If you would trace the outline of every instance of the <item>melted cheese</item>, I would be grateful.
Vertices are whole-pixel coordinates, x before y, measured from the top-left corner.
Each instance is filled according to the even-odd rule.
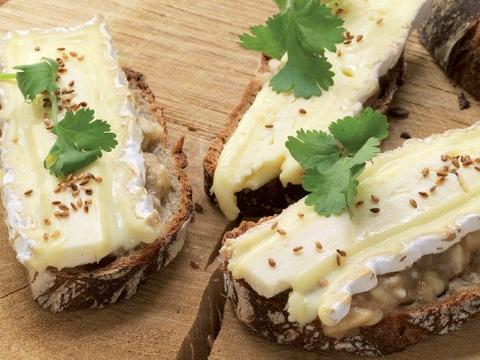
[[[59,269],[97,262],[107,256],[123,250],[130,250],[142,243],[152,243],[160,232],[159,216],[145,187],[145,172],[143,155],[141,150],[142,134],[139,128],[127,82],[118,64],[105,23],[97,18],[83,25],[72,29],[59,28],[48,31],[35,30],[7,34],[3,41],[0,58],[5,72],[11,72],[14,66],[39,62],[42,57],[57,58],[64,54],[69,58],[65,60],[67,72],[60,77],[59,88],[69,88],[69,83],[74,80],[75,98],[71,101],[78,104],[84,101],[95,111],[95,116],[108,122],[118,141],[117,147],[81,171],[103,178],[103,182],[89,181],[94,194],[87,196],[84,188],[76,198],[71,191],[54,192],[59,180],[44,169],[43,162],[56,138],[44,125],[45,110],[40,99],[32,104],[27,104],[14,81],[0,83],[1,88],[3,135],[1,141],[1,161],[4,172],[3,183],[3,192],[11,241],[17,252],[18,259],[30,269],[40,271],[51,266]],[[59,209],[51,204],[57,200],[70,207],[70,217],[58,218],[53,215]],[[92,200],[88,213],[82,210],[74,211],[70,204],[79,198]],[[30,189],[34,191],[29,197],[23,194]],[[47,226],[45,219],[50,220],[51,224]]]
[[[466,235],[480,229],[480,123],[468,129],[452,131],[423,140],[409,140],[401,148],[378,155],[360,176],[357,201],[365,203],[352,209],[352,217],[347,213],[338,216],[324,217],[318,215],[301,201],[286,209],[278,216],[252,228],[237,238],[227,240],[221,251],[229,263],[228,268],[236,279],[245,279],[258,294],[269,298],[291,288],[288,304],[289,320],[304,324],[312,321],[318,316],[324,325],[334,326],[348,314],[352,295],[368,291],[376,286],[378,275],[404,270],[424,255],[442,252],[457,243]],[[467,161],[457,169],[453,161],[442,161],[443,153],[453,156],[466,155],[472,156],[472,165]],[[443,182],[436,184],[444,167],[448,165],[450,173]],[[339,256],[337,250],[346,251],[346,257]],[[269,259],[274,259],[276,266],[269,265]],[[371,208],[378,208],[381,212],[373,213]],[[379,199],[378,203],[371,199],[373,195]],[[455,168],[458,174],[451,173]]]
[[[355,37],[362,34],[362,41],[353,40],[349,46],[344,44],[337,46],[342,56],[332,53],[326,54],[333,67],[334,76],[334,85],[320,96],[309,99],[296,99],[291,93],[275,93],[268,84],[270,79],[284,63],[273,60],[269,62],[270,70],[264,76],[263,81],[264,85],[251,106],[242,118],[237,128],[225,145],[216,168],[212,190],[221,209],[228,219],[233,220],[240,214],[236,204],[236,193],[246,189],[257,189],[278,177],[284,185],[300,183],[302,168],[291,156],[285,146],[286,139],[300,129],[310,129],[327,130],[330,123],[346,116],[358,114],[365,102],[379,92],[379,79],[395,66],[401,55],[408,37],[417,18],[421,17],[429,2],[425,0],[370,0],[366,1],[343,1],[340,5],[343,10],[341,14],[345,21],[344,27]],[[300,114],[299,109],[304,109],[307,114]],[[268,129],[264,125],[274,125]]]

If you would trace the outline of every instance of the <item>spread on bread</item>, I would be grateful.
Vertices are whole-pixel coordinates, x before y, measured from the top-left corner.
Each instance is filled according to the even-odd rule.
[[[286,60],[270,60],[268,64],[269,70],[263,74],[261,79],[263,86],[251,106],[241,119],[235,131],[226,143],[221,154],[215,171],[212,189],[220,207],[228,219],[235,219],[238,215],[239,211],[236,205],[236,193],[246,189],[257,189],[278,177],[284,185],[300,183],[303,171],[299,164],[292,158],[285,146],[288,137],[294,135],[298,129],[326,130],[331,122],[349,115],[356,115],[368,100],[378,95],[380,78],[396,65],[403,51],[407,39],[417,19],[421,17],[428,1],[407,0],[402,2],[373,0],[366,2],[347,1],[341,2],[328,2],[334,12],[339,14],[345,20],[343,25],[348,31],[344,43],[338,46],[338,52],[325,54],[332,67],[334,74],[334,84],[320,96],[308,99],[297,98],[291,93],[277,93],[268,85],[271,78],[281,70]]]
[[[480,230],[480,152],[478,146],[480,138],[480,125],[466,129],[454,130],[422,140],[409,140],[401,148],[378,155],[360,176],[356,206],[348,213],[327,217],[320,216],[302,200],[286,209],[279,215],[253,226],[240,236],[227,239],[221,251],[228,263],[228,269],[236,279],[244,279],[258,294],[270,298],[284,291],[290,291],[287,309],[290,321],[306,325],[319,317],[327,335],[340,336],[352,328],[376,324],[383,318],[381,295],[382,275],[412,270],[412,265],[417,266],[422,277],[436,295],[442,293],[450,276],[457,275],[463,271],[466,259],[465,253],[470,253],[479,247],[476,231]],[[366,298],[377,304],[376,311],[367,313],[355,305],[359,301],[356,294],[365,294]],[[427,255],[445,257],[426,263],[422,268],[421,263]],[[391,300],[385,309],[398,306],[403,302]],[[409,274],[397,281],[405,282]],[[467,243],[457,246],[466,237]],[[400,290],[399,297],[408,295]],[[416,299],[426,299],[419,295]]]
[[[40,97],[31,103],[26,103],[14,80],[0,82],[1,110],[0,114],[3,127],[1,146],[1,162],[3,169],[3,195],[10,234],[10,240],[16,251],[18,259],[30,270],[40,272],[49,267],[60,269],[95,263],[110,255],[119,255],[144,243],[151,243],[157,239],[162,227],[159,214],[155,208],[153,196],[145,188],[145,160],[142,151],[143,135],[140,126],[142,122],[138,115],[124,75],[119,66],[106,25],[101,19],[96,18],[81,26],[70,29],[58,28],[47,31],[36,30],[10,33],[2,40],[0,59],[4,72],[12,72],[17,65],[38,63],[44,58],[56,59],[59,65],[57,84],[59,89],[57,94],[59,118],[63,118],[67,110],[78,113],[87,107],[95,110],[95,117],[106,120],[119,144],[110,152],[105,152],[101,158],[65,178],[57,178],[44,168],[44,161],[57,137],[50,131],[53,125],[46,116],[46,109],[50,104]],[[168,188],[168,175],[157,177],[166,182],[163,187]]]

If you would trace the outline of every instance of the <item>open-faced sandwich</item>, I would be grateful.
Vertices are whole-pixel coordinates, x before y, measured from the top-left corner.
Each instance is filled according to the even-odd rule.
[[[239,319],[253,329],[279,343],[301,346],[310,350],[336,350],[371,356],[389,354],[424,340],[429,333],[444,334],[454,330],[480,310],[480,124],[461,130],[454,130],[422,140],[408,140],[401,148],[381,154],[365,165],[365,156],[373,153],[372,143],[377,143],[381,137],[372,132],[360,135],[354,118],[335,123],[331,128],[332,134],[310,133],[317,145],[328,145],[329,140],[338,140],[349,155],[339,148],[339,159],[330,165],[301,161],[307,172],[303,185],[312,192],[307,197],[290,206],[277,216],[261,220],[257,223],[245,222],[226,235],[222,252],[226,266],[226,287]],[[362,119],[372,129],[375,122],[371,113]],[[299,145],[296,154],[309,152],[307,142]]]
[[[133,295],[149,274],[170,262],[182,248],[192,208],[190,187],[183,172],[186,160],[183,154],[181,141],[170,151],[167,147],[167,136],[162,110],[141,74],[119,66],[105,22],[99,17],[72,29],[33,30],[8,33],[1,42],[0,61],[2,68],[0,87],[2,137],[0,147],[3,172],[2,189],[10,240],[19,260],[28,270],[33,296],[42,307],[55,312],[67,309],[102,306]]]
[[[292,1],[277,1],[281,12],[267,21],[267,25],[252,28],[252,35],[244,35],[241,39],[244,47],[264,52],[255,80],[248,85],[241,103],[231,114],[226,127],[212,142],[204,163],[205,189],[229,220],[233,220],[239,215],[265,215],[280,210],[305,195],[300,185],[303,171],[284,145],[289,136],[294,136],[299,129],[326,130],[332,122],[345,116],[358,114],[364,106],[371,106],[382,111],[386,110],[401,80],[405,69],[402,55],[408,36],[428,9],[429,1],[419,0],[318,1],[314,0],[296,0]]]

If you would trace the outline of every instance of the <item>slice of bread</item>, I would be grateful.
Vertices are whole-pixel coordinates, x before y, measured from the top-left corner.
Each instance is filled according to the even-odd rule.
[[[151,273],[171,262],[180,251],[185,241],[187,227],[192,211],[192,192],[184,171],[187,164],[185,155],[182,151],[183,137],[171,150],[167,148],[167,132],[162,107],[156,103],[155,97],[141,74],[130,69],[124,68],[135,103],[137,112],[141,115],[142,122],[140,126],[144,134],[143,148],[146,168],[146,186],[148,191],[156,197],[155,206],[159,212],[164,226],[162,233],[154,243],[141,245],[132,251],[119,256],[102,259],[99,263],[60,270],[49,268],[45,272],[33,274],[31,286],[34,299],[44,308],[54,312],[72,309],[100,307],[134,295],[139,287]],[[159,177],[165,172],[157,171],[160,165],[167,168],[170,179],[171,188],[163,189]]]
[[[226,268],[229,262],[225,262],[225,287],[228,297],[232,303],[239,320],[260,334],[276,342],[301,347],[310,351],[320,350],[327,351],[341,351],[364,356],[381,356],[404,350],[408,347],[426,340],[430,334],[437,334],[442,335],[456,330],[466,321],[480,312],[480,273],[471,270],[451,280],[446,291],[431,302],[415,302],[409,305],[401,306],[396,310],[384,317],[382,321],[372,326],[360,328],[356,335],[339,339],[326,336],[318,319],[307,325],[302,325],[288,320],[288,312],[285,310],[289,295],[289,289],[271,298],[260,296],[245,280],[236,280]],[[242,222],[239,227],[225,234],[225,239],[234,239],[246,232],[250,228],[271,218],[263,218],[259,223],[249,222]],[[472,263],[478,261],[478,253],[471,259]]]
[[[205,191],[211,200],[215,202],[215,195],[211,193],[211,189],[215,172],[220,155],[227,141],[234,132],[243,116],[252,104],[262,87],[261,77],[268,71],[269,58],[262,56],[254,79],[247,85],[239,105],[229,115],[225,128],[219,132],[209,147],[204,162],[204,185]],[[266,216],[280,211],[305,196],[305,192],[300,185],[289,185],[285,188],[278,178],[255,190],[246,189],[237,194],[237,203],[242,216]],[[402,83],[406,67],[403,55],[397,63],[380,81],[381,91],[366,102],[365,106],[371,106],[383,112],[387,111],[397,90]]]

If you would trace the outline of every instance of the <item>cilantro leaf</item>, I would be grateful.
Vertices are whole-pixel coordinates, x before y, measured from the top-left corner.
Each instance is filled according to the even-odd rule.
[[[17,84],[26,101],[31,102],[35,100],[36,96],[45,91],[53,94],[57,89],[56,79],[58,68],[58,64],[55,60],[44,57],[42,62],[36,64],[15,66],[14,69],[19,70],[16,74]]]
[[[389,126],[385,119],[384,115],[380,112],[376,111],[371,108],[367,108],[358,115],[354,117],[348,116],[330,125],[329,129],[332,134],[345,148],[350,153],[354,153],[358,151],[368,139],[374,137],[380,140],[385,139],[388,135],[388,130]]]
[[[302,166],[305,170],[305,174],[302,180],[302,185],[305,190],[310,193],[305,200],[306,204],[313,207],[318,214],[325,216],[342,213],[346,208],[350,209],[354,202],[357,194],[358,178],[366,166],[366,162],[370,160],[380,152],[380,141],[388,135],[388,122],[383,114],[368,108],[355,117],[348,117],[339,120],[330,126],[331,135],[321,131],[309,131],[299,130],[296,137],[289,137],[286,146],[292,155]]]
[[[324,132],[315,130],[311,131],[299,130],[297,133],[297,137],[289,136],[286,146],[296,161],[297,160],[306,170],[316,168],[317,166],[324,169],[330,168],[340,157],[340,152],[337,144],[334,138]]]
[[[67,111],[64,119],[57,124],[51,131],[57,135],[57,139],[50,151],[44,162],[44,167],[57,177],[63,177],[68,175],[91,163],[102,156],[102,150],[109,152],[117,145],[116,135],[110,131],[110,125],[106,122],[102,120],[94,119],[94,111],[90,109],[82,109],[74,113]]]
[[[251,34],[244,34],[240,36],[241,44],[244,48],[262,52],[269,57],[280,59],[287,53],[288,57],[287,63],[280,72],[273,77],[270,84],[275,92],[285,92],[293,90],[294,95],[298,97],[309,98],[313,96],[320,96],[322,92],[332,86],[334,73],[330,71],[331,67],[325,55],[325,51],[336,52],[336,44],[342,43],[345,30],[342,26],[344,21],[332,13],[328,7],[316,0],[275,0],[280,9],[280,13],[270,18],[265,25],[252,27]]]

